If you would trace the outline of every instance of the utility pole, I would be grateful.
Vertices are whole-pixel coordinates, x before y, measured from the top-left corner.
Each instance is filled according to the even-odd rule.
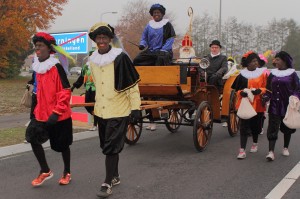
[[[218,23],[219,26],[218,35],[220,42],[222,40],[221,35],[222,37],[221,30],[221,25],[222,21],[221,20],[221,15],[222,11],[221,13],[222,7],[222,0],[220,0],[219,15],[219,25]]]

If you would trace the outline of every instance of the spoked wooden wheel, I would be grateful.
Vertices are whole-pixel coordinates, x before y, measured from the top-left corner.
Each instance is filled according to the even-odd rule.
[[[227,118],[228,127],[228,131],[230,136],[234,137],[238,133],[240,125],[239,124],[239,119],[237,115],[236,104],[237,99],[236,92],[233,90],[232,89],[230,96],[229,107],[228,120]]]
[[[182,109],[173,109],[169,110],[169,115],[170,115],[168,120],[165,120],[165,124],[168,130],[173,133],[177,132],[178,128],[179,129],[183,119],[182,115],[183,113]]]
[[[194,122],[193,135],[194,144],[196,149],[200,152],[204,151],[208,145],[210,141],[212,133],[213,125],[213,113],[212,109],[210,105],[206,100],[199,105]]]
[[[125,138],[125,143],[130,144],[128,145],[132,145],[136,143],[139,139],[142,132],[142,128],[143,124],[142,122],[139,122],[135,124],[129,123],[127,130],[127,132]]]

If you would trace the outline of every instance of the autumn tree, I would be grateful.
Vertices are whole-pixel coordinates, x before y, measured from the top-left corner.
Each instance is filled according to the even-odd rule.
[[[43,30],[49,28],[51,23],[54,22],[55,18],[61,15],[62,5],[66,4],[68,0],[0,0],[0,22],[1,26],[0,33],[0,78],[4,78],[7,77],[7,71],[9,71],[9,67],[14,67],[14,60],[17,59],[26,52],[30,50],[30,41],[33,34],[39,29]]]

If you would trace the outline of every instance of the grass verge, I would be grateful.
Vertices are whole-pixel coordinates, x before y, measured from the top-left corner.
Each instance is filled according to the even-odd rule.
[[[25,139],[25,134],[26,128],[25,126],[23,127],[19,127],[4,129],[0,129],[0,147],[6,146],[23,143]],[[73,129],[73,133],[77,133],[82,132],[87,130],[85,129]]]

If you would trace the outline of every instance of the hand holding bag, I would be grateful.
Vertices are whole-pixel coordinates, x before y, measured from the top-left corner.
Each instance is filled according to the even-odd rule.
[[[288,105],[286,114],[283,120],[283,123],[289,128],[293,129],[300,128],[300,114],[299,110],[300,106],[300,102],[298,98],[295,96],[290,96],[289,99],[289,105]]]
[[[24,90],[26,91],[25,92],[21,100],[21,103],[20,104],[26,107],[31,108],[32,102],[32,95],[33,85],[29,85],[29,88]]]
[[[255,111],[248,98],[242,98],[241,103],[237,112],[237,116],[242,119],[249,119],[255,116],[256,114],[257,116],[257,112]]]

